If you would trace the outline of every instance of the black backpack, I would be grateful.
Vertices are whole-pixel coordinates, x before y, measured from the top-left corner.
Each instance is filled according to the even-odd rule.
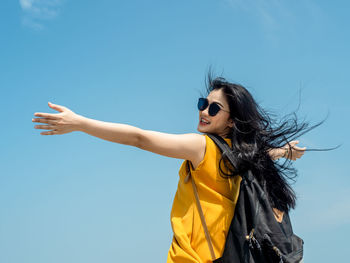
[[[274,212],[266,195],[266,189],[265,185],[260,185],[254,176],[251,170],[249,170],[241,175],[242,179],[240,186],[240,191],[234,214],[226,239],[224,251],[222,256],[213,261],[213,263],[296,263],[303,262],[303,247],[304,241],[293,232],[288,212],[283,214],[283,219],[280,224],[276,219]],[[230,148],[224,139],[217,135],[207,134],[216,144],[222,152],[230,153]],[[233,156],[228,154],[228,158],[231,164]]]

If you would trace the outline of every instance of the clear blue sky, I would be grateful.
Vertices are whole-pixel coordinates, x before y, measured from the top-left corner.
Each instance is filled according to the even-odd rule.
[[[348,236],[350,232],[350,182],[348,166],[349,100],[350,64],[349,1],[210,0],[170,1],[140,1],[2,0],[0,6],[0,78],[2,123],[1,127],[0,220],[0,263],[153,262],[165,262],[172,236],[170,221],[170,212],[178,181],[178,173],[182,160],[168,158],[134,148],[105,141],[80,132],[53,136],[42,136],[31,121],[35,112],[57,113],[48,107],[47,102],[63,105],[84,116],[105,121],[131,124],[141,128],[172,133],[184,133],[197,132],[198,114],[196,107],[197,98],[204,89],[204,77],[210,65],[227,79],[245,85],[262,106],[282,115],[298,108],[298,92],[301,88],[301,106],[297,115],[313,124],[323,119],[329,113],[327,121],[321,126],[300,138],[300,146],[324,148],[342,144],[341,148],[328,152],[308,152],[294,164],[300,174],[294,187],[298,197],[297,208],[291,214],[294,231],[305,240],[305,262],[344,262],[348,257]]]

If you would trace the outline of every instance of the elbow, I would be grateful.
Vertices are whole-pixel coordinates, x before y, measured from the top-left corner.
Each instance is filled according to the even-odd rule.
[[[143,150],[151,151],[152,147],[152,138],[152,132],[151,132],[147,130],[138,129],[135,133],[132,140],[132,146],[136,147]]]
[[[128,144],[134,147],[141,148],[141,150],[144,144],[144,136],[142,136],[142,131],[141,129],[139,130],[132,136],[130,136],[130,140]]]

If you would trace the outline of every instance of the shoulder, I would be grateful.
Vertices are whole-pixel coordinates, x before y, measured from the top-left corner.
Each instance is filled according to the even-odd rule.
[[[193,168],[195,171],[204,170],[216,171],[216,167],[219,159],[221,155],[221,152],[214,141],[209,136],[205,134],[206,135],[202,135],[201,141],[201,147],[198,151],[197,158],[193,160],[191,160]],[[231,142],[230,139],[225,139],[225,140],[230,146]]]

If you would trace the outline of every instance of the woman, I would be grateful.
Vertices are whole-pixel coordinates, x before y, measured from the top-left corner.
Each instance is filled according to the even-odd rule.
[[[66,107],[49,103],[51,108],[60,112],[56,114],[42,113],[35,113],[36,118],[31,121],[48,124],[35,126],[35,128],[51,130],[40,133],[44,135],[64,134],[74,131],[81,131],[96,137],[113,142],[133,146],[162,155],[185,160],[182,165],[179,172],[180,178],[171,213],[171,223],[174,234],[171,246],[168,253],[167,263],[206,262],[211,262],[211,257],[194,199],[192,185],[185,182],[186,170],[186,165],[189,161],[193,181],[195,181],[216,257],[220,256],[223,252],[227,232],[234,213],[235,204],[238,197],[240,177],[236,176],[229,180],[224,175],[233,176],[249,168],[261,171],[261,180],[266,180],[270,184],[269,195],[274,206],[282,212],[294,207],[295,203],[295,197],[294,193],[282,176],[284,170],[289,169],[290,162],[285,162],[281,165],[273,162],[273,167],[267,165],[266,158],[275,160],[284,156],[289,160],[295,160],[303,155],[306,149],[297,147],[298,141],[287,141],[296,138],[308,125],[300,125],[295,121],[291,126],[288,121],[273,129],[271,119],[256,103],[248,91],[241,85],[230,83],[221,77],[213,79],[209,72],[207,85],[208,96],[198,100],[199,120],[197,130],[205,135],[193,133],[177,135],[145,130],[125,124],[111,123],[90,119],[77,114]],[[232,149],[236,162],[235,167],[226,166],[224,159],[219,150],[205,133],[212,133],[223,137]],[[278,171],[274,177],[267,173],[271,169]]]

